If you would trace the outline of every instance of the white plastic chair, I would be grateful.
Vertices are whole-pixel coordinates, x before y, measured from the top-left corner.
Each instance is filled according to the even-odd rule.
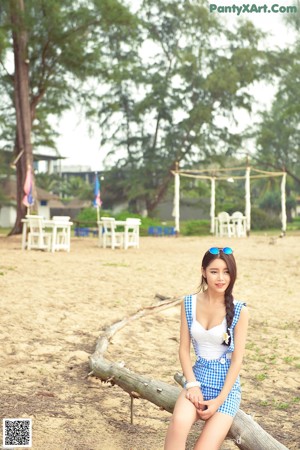
[[[124,241],[124,232],[116,232],[116,224],[114,218],[106,217],[102,217],[100,222],[98,223],[99,235],[100,244],[103,248],[110,247],[114,249],[117,247],[123,247]]]
[[[245,217],[242,212],[238,211],[236,211],[232,214],[231,219],[234,230],[234,235],[237,237],[245,237],[246,235],[246,222]]]
[[[226,236],[226,237],[230,237],[234,235],[234,229],[233,225],[230,221],[230,215],[226,212],[223,211],[218,214],[219,232],[219,236],[221,237]]]
[[[38,249],[50,251],[51,249],[51,241],[52,233],[45,231],[45,227],[44,220],[42,216],[34,215],[26,215],[26,219],[28,220],[28,228],[29,230],[27,240],[27,249],[29,250],[34,249]]]
[[[52,247],[53,251],[58,250],[65,250],[68,252],[70,251],[71,233],[70,216],[53,216],[52,221],[54,222],[53,227],[55,227],[55,234],[53,231],[53,235],[56,241],[52,243]]]
[[[141,220],[137,218],[127,218],[126,220],[125,229],[124,244],[124,248],[127,249],[130,247],[134,247],[139,248],[139,228],[141,224]]]

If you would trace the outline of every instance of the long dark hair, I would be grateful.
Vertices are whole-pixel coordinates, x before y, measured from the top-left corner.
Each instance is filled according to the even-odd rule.
[[[231,326],[233,320],[234,314],[234,298],[232,293],[235,282],[236,281],[237,273],[236,261],[232,253],[230,254],[225,254],[222,250],[222,248],[219,248],[219,255],[211,254],[208,250],[205,254],[202,261],[202,267],[205,271],[212,261],[218,258],[223,260],[226,264],[230,277],[230,282],[225,292],[226,321],[227,323],[227,331],[229,338],[227,342],[224,341],[224,344],[229,346],[231,341],[231,336],[229,330]],[[200,291],[204,292],[207,287],[207,283],[206,278],[202,275],[200,286]]]

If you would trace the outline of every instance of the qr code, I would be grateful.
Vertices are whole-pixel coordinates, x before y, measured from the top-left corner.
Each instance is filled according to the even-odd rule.
[[[6,417],[3,421],[3,448],[7,448],[24,447],[30,448],[32,445],[32,423],[31,419],[16,418],[12,419]]]

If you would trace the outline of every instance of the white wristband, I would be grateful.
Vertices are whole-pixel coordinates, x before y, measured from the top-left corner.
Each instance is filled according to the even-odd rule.
[[[194,381],[186,383],[185,387],[187,390],[194,387],[199,387],[199,388],[201,387],[201,383],[198,381]]]

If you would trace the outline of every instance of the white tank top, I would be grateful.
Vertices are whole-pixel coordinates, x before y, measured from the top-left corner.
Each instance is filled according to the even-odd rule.
[[[197,344],[200,356],[208,360],[217,359],[223,355],[226,350],[227,346],[223,344],[224,340],[224,334],[226,331],[226,316],[223,320],[222,323],[208,330],[205,329],[196,319],[196,295],[194,295],[192,299],[192,314],[193,320],[191,328],[191,333]]]

